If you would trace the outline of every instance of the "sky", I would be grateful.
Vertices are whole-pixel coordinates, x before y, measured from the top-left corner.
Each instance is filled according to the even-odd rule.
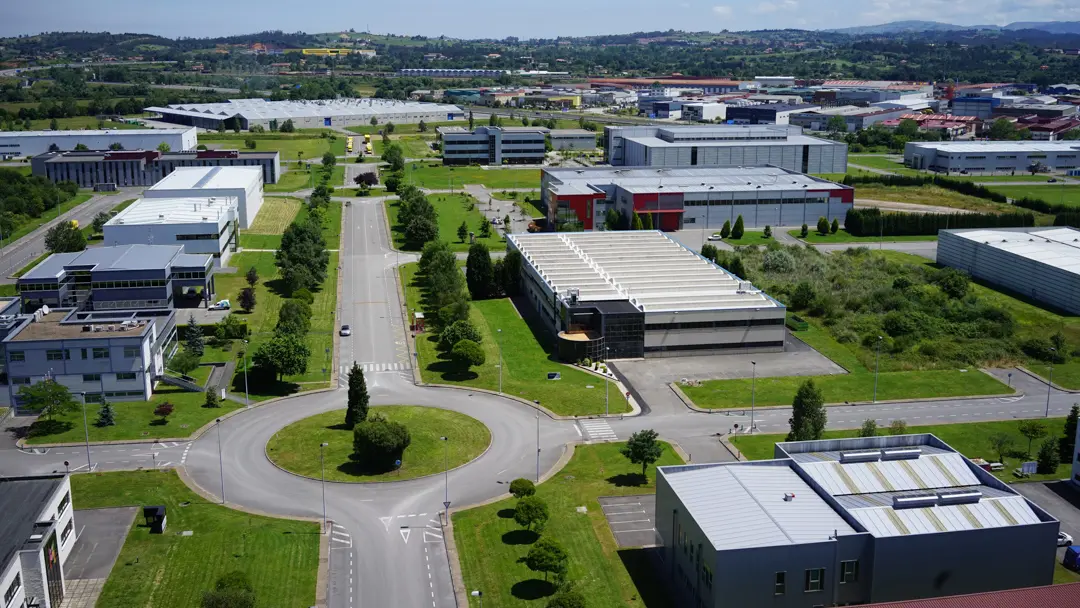
[[[511,0],[366,0],[325,0],[312,4],[290,0],[107,0],[99,3],[82,0],[1,0],[0,37],[47,31],[96,31],[148,33],[172,37],[212,37],[269,30],[300,31],[311,33],[348,30],[414,35],[480,38],[575,36],[661,30],[711,31],[791,28],[826,29],[913,19],[939,21],[963,25],[992,24],[1002,25],[1016,21],[1080,20],[1080,0],[670,0],[542,0],[534,3]]]

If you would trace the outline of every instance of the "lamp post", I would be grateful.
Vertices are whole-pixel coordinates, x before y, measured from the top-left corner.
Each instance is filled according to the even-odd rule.
[[[470,595],[473,597],[475,597],[479,598],[479,608],[482,608],[483,604],[482,599],[482,592],[479,590],[473,590]]]
[[[448,464],[448,436],[441,436],[440,440],[444,442],[444,503],[449,505],[448,494],[448,473],[449,469]]]
[[[751,361],[752,367],[752,403],[751,414],[750,433],[752,434],[754,430],[755,424],[756,387],[756,361]]]
[[[82,402],[82,410],[84,422],[85,446],[87,455],[88,467],[87,471],[92,472],[92,465],[91,461],[89,440],[88,433],[88,427],[86,409],[85,393],[84,392]]]
[[[246,339],[242,342],[244,342],[244,372],[245,394],[245,406],[250,408],[250,403],[248,385],[248,374],[247,353],[249,341]]]
[[[324,454],[324,450],[328,445],[328,443],[324,442],[320,444],[320,456],[321,478],[322,503],[323,517],[323,526],[324,532],[328,527],[328,523],[326,513],[325,486],[325,473]]]
[[[1050,361],[1050,368],[1048,385],[1046,407],[1045,417],[1048,417],[1051,396],[1053,377],[1053,371],[1054,357],[1056,354],[1056,348],[1052,347],[1049,350],[1051,354]]]
[[[225,490],[223,472],[223,460],[221,447],[220,426],[221,418],[216,419],[217,439],[219,451],[219,469],[221,488],[222,504],[226,504]]]
[[[501,329],[497,329],[497,342],[499,353],[499,394],[501,395],[503,391],[503,359],[501,347]]]
[[[609,387],[610,383],[605,377],[605,416],[609,416]],[[607,369],[608,359],[610,355],[610,347],[605,347],[605,357],[604,361],[605,365],[605,369]]]
[[[536,483],[539,483],[540,471],[540,455],[541,451],[540,446],[540,427],[539,400],[533,400],[537,407],[537,410],[535,414],[536,424],[536,478]]]
[[[875,345],[875,371],[874,384],[873,403],[877,404],[878,377],[879,365],[880,347],[884,338],[879,335]]]

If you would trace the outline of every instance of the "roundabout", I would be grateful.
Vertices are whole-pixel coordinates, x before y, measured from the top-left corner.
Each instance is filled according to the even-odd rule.
[[[405,405],[389,405],[370,407],[369,418],[376,414],[405,425],[411,437],[411,442],[401,458],[401,467],[388,471],[373,470],[353,456],[353,431],[344,426],[345,409],[333,410],[305,418],[287,425],[272,436],[266,446],[266,457],[281,469],[300,476],[318,480],[322,471],[321,462],[325,462],[325,477],[327,481],[350,483],[395,482],[442,473],[448,468],[453,469],[473,461],[486,451],[491,442],[491,433],[485,425],[471,416],[449,410],[432,407]],[[320,445],[327,444],[320,460]]]

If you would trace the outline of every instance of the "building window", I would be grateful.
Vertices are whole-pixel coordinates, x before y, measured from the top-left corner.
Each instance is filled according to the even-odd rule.
[[[98,382],[102,379],[100,374],[83,374],[82,379],[83,377],[83,382]]]
[[[73,531],[74,523],[74,518],[70,518],[61,535],[61,540],[60,542],[61,546],[65,544]]]
[[[66,351],[62,350],[46,350],[46,359],[49,361],[57,361],[64,360]]]
[[[5,605],[10,604],[21,588],[21,574],[17,572],[15,577],[11,584],[5,592],[4,597],[4,601]]]
[[[9,351],[10,361],[13,362],[25,362],[25,351]]]
[[[14,385],[28,385],[31,383],[29,377],[12,377],[10,382]]]
[[[843,584],[857,582],[859,569],[858,564],[858,560],[848,560],[846,561],[841,561],[841,578],[840,583]]]
[[[712,589],[713,579],[713,573],[711,569],[708,565],[702,565],[702,575],[703,581],[705,585],[708,589]]]
[[[57,519],[59,519],[67,509],[70,503],[70,492],[63,497],[58,505],[57,510]]]
[[[121,373],[116,373],[116,379],[119,381],[135,381],[137,373],[131,372],[123,372]]]
[[[817,568],[815,569],[807,569],[805,572],[805,579],[804,592],[819,592],[823,590],[824,568]]]
[[[139,356],[139,347],[124,347],[124,358],[135,358]]]
[[[93,359],[109,359],[109,349],[106,347],[97,347],[92,349],[92,353]]]
[[[784,595],[786,592],[786,571],[775,572],[774,591],[774,595]]]

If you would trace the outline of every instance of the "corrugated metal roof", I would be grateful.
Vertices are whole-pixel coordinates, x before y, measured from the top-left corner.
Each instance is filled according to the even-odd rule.
[[[1066,584],[1006,590],[993,592],[914,600],[871,604],[863,608],[1012,608],[1038,606],[1040,608],[1074,608],[1080,600],[1080,582]]]
[[[980,229],[947,231],[959,237],[1057,268],[1072,274],[1080,274],[1080,231],[1066,227],[1057,228],[1016,230],[986,230]]]
[[[849,509],[850,514],[871,533],[876,537],[882,537],[952,531],[956,531],[1039,523],[1039,519],[1022,496],[1004,496],[993,498],[984,498],[976,503],[952,505],[938,505],[920,508],[897,509],[887,506]]]
[[[831,495],[866,494],[871,493],[981,485],[960,454],[950,453],[924,455],[916,459],[842,464],[834,459],[816,462],[801,462],[800,466]]]

